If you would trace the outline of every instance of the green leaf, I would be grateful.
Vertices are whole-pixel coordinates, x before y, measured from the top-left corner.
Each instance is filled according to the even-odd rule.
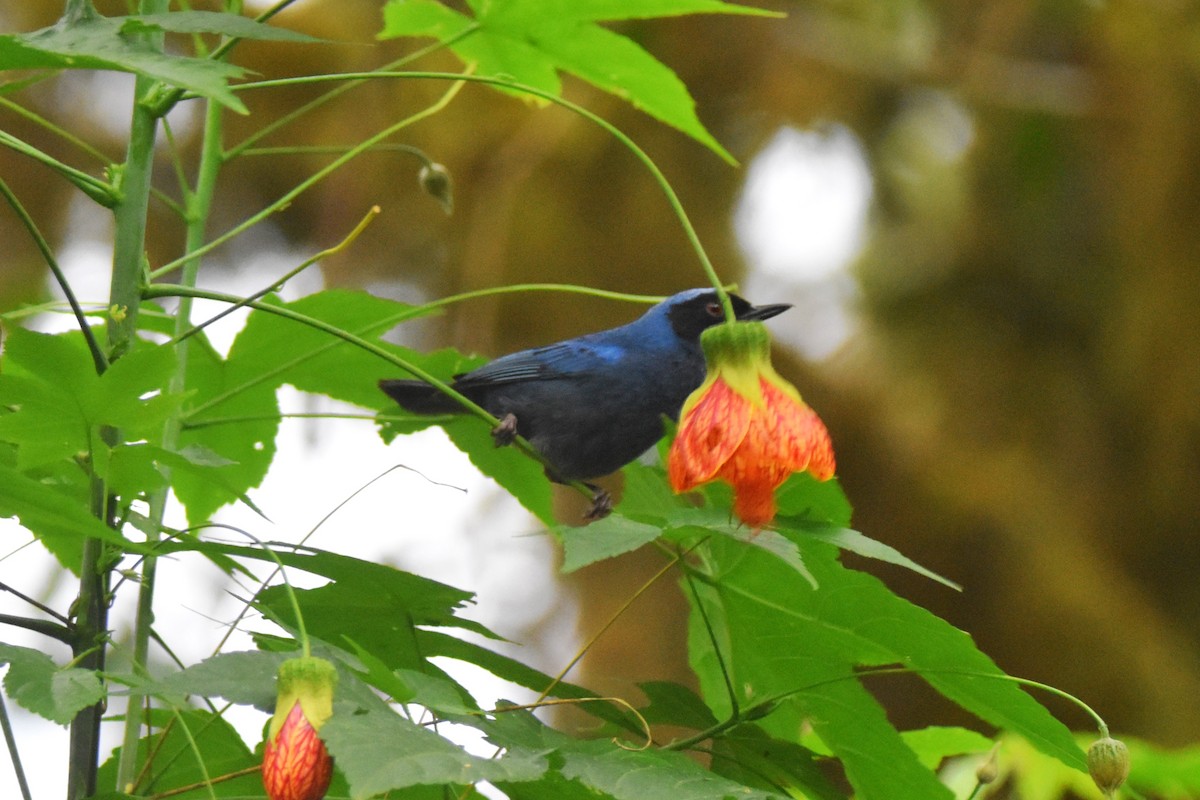
[[[917,755],[921,763],[929,769],[936,770],[946,757],[987,752],[994,746],[993,740],[977,732],[965,728],[950,726],[931,726],[926,728],[903,732],[902,736],[905,742]]]
[[[78,668],[59,668],[49,656],[33,649],[0,643],[0,664],[8,662],[9,668],[4,679],[5,692],[20,705],[30,711],[59,724],[68,724],[79,710],[101,701],[106,693],[95,671]]]
[[[616,512],[584,527],[557,525],[557,531],[564,549],[563,563],[561,568],[564,573],[569,573],[589,564],[629,552],[657,539],[663,532],[661,526],[637,521]]]
[[[64,491],[54,485],[34,480],[21,472],[0,464],[0,517],[14,516],[39,539],[63,566],[77,574],[82,556],[82,544],[86,538],[95,538],[131,552],[148,552],[148,548],[130,541],[92,515],[88,507],[86,495]]]
[[[276,692],[276,674],[281,663],[288,658],[288,654],[258,651],[244,651],[218,654],[186,668],[166,675],[157,682],[156,691],[181,696],[192,695],[211,698],[219,697],[236,704],[249,705],[268,712],[273,711]]]
[[[476,417],[459,417],[441,424],[458,449],[463,451],[480,471],[492,478],[517,499],[525,508],[547,524],[553,523],[553,495],[550,482],[545,475],[541,464],[513,447],[497,447],[488,426]]]
[[[184,34],[215,34],[242,39],[284,41],[302,43],[316,43],[326,41],[303,33],[269,25],[236,14],[205,11],[183,11],[170,13],[137,15],[120,18],[122,22],[121,33],[137,33],[153,31],[165,31]]]
[[[182,800],[207,800],[213,797],[262,797],[262,777],[254,772],[207,786],[205,782],[212,778],[251,769],[260,762],[229,723],[222,717],[207,711],[183,709],[175,711],[154,709],[150,716],[154,731],[137,742],[137,763],[144,764],[152,756],[153,768],[148,776],[153,780],[153,792],[166,792],[195,784],[195,789],[171,795]],[[120,747],[99,769],[97,784],[104,786],[116,786]]]
[[[777,527],[794,541],[801,537],[806,537],[834,545],[844,550],[866,557],[906,568],[957,591],[962,591],[962,586],[916,563],[888,545],[870,538],[856,530],[840,527],[806,525],[802,523],[791,528],[786,521],[778,520]]]
[[[125,26],[131,17],[106,17],[90,14],[73,21],[61,21],[53,26],[29,33],[0,35],[0,69],[93,69],[122,71],[146,76],[214,100],[239,113],[247,113],[245,106],[229,88],[228,81],[246,74],[244,69],[218,60],[172,55],[157,51],[139,38],[126,36]]]
[[[546,765],[543,755],[532,753],[509,754],[493,759],[474,756],[433,732],[411,722],[391,711],[372,710],[365,713],[339,713],[335,702],[335,715],[321,728],[321,736],[349,784],[352,798],[365,798],[414,785],[427,784],[468,784],[483,780],[496,781],[526,781],[535,779],[544,773]]]
[[[190,394],[183,410],[183,427],[179,443],[181,452],[205,453],[209,463],[215,463],[214,454],[222,465],[203,468],[197,463],[181,463],[173,478],[173,488],[181,503],[186,507],[189,523],[195,525],[206,522],[218,508],[243,496],[263,480],[274,456],[280,414],[274,384],[249,380],[228,365],[201,334],[191,338],[186,381]]]
[[[717,724],[717,720],[703,700],[688,687],[669,681],[650,681],[637,684],[650,703],[639,711],[645,720],[652,724],[667,724],[704,730]]]
[[[557,95],[561,89],[558,72],[568,72],[627,101],[648,114],[704,144],[730,163],[735,161],[709,133],[696,116],[694,101],[676,74],[628,38],[594,23],[700,13],[769,15],[762,10],[710,0],[653,0],[591,0],[587,2],[512,0],[472,4],[475,20],[430,0],[391,0],[384,8],[384,27],[379,37],[430,36],[447,43],[464,62],[477,65],[477,74],[505,78]]]
[[[711,764],[714,772],[753,787],[798,790],[809,800],[846,800],[846,795],[831,784],[822,769],[814,752],[795,743],[773,738],[756,725],[743,725],[712,743],[715,756]]]
[[[617,800],[644,800],[648,798],[671,798],[675,800],[726,800],[733,797],[742,800],[764,800],[787,797],[779,793],[754,789],[714,774],[683,754],[657,749],[626,749],[608,740],[578,740],[544,726],[531,715],[524,712],[511,712],[500,715],[486,727],[491,742],[512,752],[518,748],[534,752],[552,750],[555,770],[561,777],[578,783],[592,791]],[[509,787],[500,785],[507,792]]]
[[[253,310],[230,350],[228,360],[229,381],[250,387],[261,384],[277,387],[290,384],[301,390],[325,395],[372,409],[382,408],[388,401],[377,385],[379,379],[395,372],[395,368],[378,356],[318,329],[264,310]],[[262,302],[304,315],[378,343],[377,337],[400,323],[428,314],[427,310],[357,291],[334,289],[319,292],[289,303],[280,303],[273,297],[264,298]],[[406,348],[384,343],[382,347],[421,367],[431,358]],[[438,370],[443,366],[458,367],[461,356],[444,351],[435,358]]]
[[[500,654],[474,643],[434,630],[417,630],[417,639],[421,652],[428,658],[442,656],[475,665],[497,677],[540,694],[553,686],[546,696],[567,699],[590,699],[596,701],[579,703],[582,710],[635,735],[644,735],[640,724],[624,709],[599,697],[596,693],[561,680],[557,681],[544,673],[510,657]]]
[[[976,649],[968,636],[928,612],[896,596],[874,577],[841,567],[831,546],[809,541],[801,545],[802,555],[821,587],[815,590],[777,560],[714,538],[708,556],[712,575],[699,592],[717,632],[733,685],[738,688],[744,708],[772,697],[789,698],[760,725],[783,739],[805,719],[843,763],[851,781],[862,800],[941,797],[947,794],[888,722],[884,711],[856,679],[857,668],[897,664],[912,668],[942,694],[993,725],[1020,733],[1046,752],[1077,768],[1083,766],[1083,756],[1065,728]],[[704,694],[720,715],[729,712],[725,685],[706,633],[695,614],[691,626],[692,662],[701,678]]]

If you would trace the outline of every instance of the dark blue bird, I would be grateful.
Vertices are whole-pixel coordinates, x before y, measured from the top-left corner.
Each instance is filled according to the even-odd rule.
[[[503,421],[495,433],[500,444],[504,435],[520,434],[547,460],[547,476],[556,482],[586,481],[614,472],[643,453],[663,435],[663,416],[676,420],[685,400],[705,379],[705,362],[698,338],[703,330],[724,320],[723,310],[713,289],[694,289],[679,293],[652,307],[641,318],[620,327],[501,357],[471,372],[455,376],[450,386]],[[419,414],[445,414],[462,410],[452,399],[419,380],[381,380],[380,388],[408,411]],[[731,294],[732,307],[739,320],[766,320],[791,307],[785,304],[755,306]]]

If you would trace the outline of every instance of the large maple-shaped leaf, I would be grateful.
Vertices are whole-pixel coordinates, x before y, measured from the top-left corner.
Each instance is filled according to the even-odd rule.
[[[631,39],[596,23],[702,13],[766,15],[768,11],[711,0],[561,0],[551,3],[529,0],[470,0],[474,17],[459,13],[433,0],[392,0],[385,6],[382,38],[428,35],[446,43],[465,63],[474,64],[479,75],[500,77],[556,95],[561,91],[559,72],[567,72],[627,101],[648,114],[699,141],[733,164],[733,159],[697,118],[694,101],[677,75]]]
[[[842,567],[832,545],[799,539],[804,561],[818,581],[816,589],[779,561],[755,549],[734,546],[729,540],[713,538],[706,562],[711,574],[697,592],[721,645],[723,659],[743,709],[773,698],[784,698],[778,709],[759,724],[778,737],[793,737],[804,719],[843,763],[859,797],[889,799],[950,797],[889,722],[884,711],[856,677],[858,668],[897,664],[913,670],[938,691],[988,723],[1021,734],[1041,750],[1071,766],[1083,768],[1085,759],[1067,729],[1013,682],[958,629],[896,595],[873,576]],[[694,615],[691,633],[692,659],[709,701],[720,714],[729,714],[726,684],[700,615]]]
[[[299,33],[265,25],[234,14],[194,11],[147,15],[104,17],[85,5],[85,12],[74,18],[65,18],[51,27],[27,33],[0,35],[0,69],[96,69],[129,72],[150,77],[212,99],[235,111],[246,113],[245,105],[231,92],[228,82],[245,74],[245,69],[219,60],[164,53],[131,34],[168,31],[187,34],[210,33],[242,38],[313,42],[318,40]]]

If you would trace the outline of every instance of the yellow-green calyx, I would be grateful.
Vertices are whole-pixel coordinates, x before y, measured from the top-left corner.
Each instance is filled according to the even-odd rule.
[[[719,377],[734,390],[759,407],[763,404],[760,380],[768,380],[798,402],[801,398],[793,386],[778,375],[770,361],[770,334],[765,325],[757,321],[737,321],[711,326],[702,332],[700,340],[707,367],[707,375],[704,384],[691,397],[698,398]]]
[[[280,665],[277,675],[277,700],[275,712],[271,721],[269,737],[274,739],[294,705],[298,702],[305,717],[314,729],[319,729],[332,715],[333,690],[337,682],[337,674],[333,665],[323,658],[307,656],[287,660]]]

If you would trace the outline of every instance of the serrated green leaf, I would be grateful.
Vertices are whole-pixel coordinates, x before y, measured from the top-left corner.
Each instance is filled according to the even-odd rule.
[[[667,724],[692,728],[698,730],[704,730],[717,724],[717,720],[703,700],[688,687],[669,681],[649,681],[637,684],[648,700],[648,705],[638,710],[648,723],[655,724]]]
[[[535,779],[544,773],[547,765],[543,756],[532,753],[509,754],[493,759],[474,756],[433,732],[411,722],[391,711],[372,711],[362,714],[338,714],[335,705],[335,715],[321,728],[321,736],[349,784],[352,798],[365,798],[410,786],[424,784],[468,784],[483,780],[496,781],[526,781]]]
[[[671,798],[675,800],[769,800],[787,797],[779,793],[752,788],[714,774],[683,754],[654,748],[638,749],[624,748],[609,740],[578,740],[548,728],[526,712],[512,712],[500,715],[486,727],[492,743],[515,750],[553,751],[554,771],[569,781],[574,781],[593,791],[616,800],[644,800],[648,798]]]
[[[841,567],[831,546],[808,541],[800,546],[805,560],[821,586],[815,591],[777,560],[714,538],[708,555],[715,574],[699,591],[724,648],[725,659],[746,706],[770,697],[788,696],[785,706],[760,723],[778,736],[806,718],[843,763],[861,798],[926,798],[944,796],[945,791],[919,763],[876,702],[855,678],[856,668],[899,663],[917,670],[935,689],[991,724],[1021,733],[1045,751],[1073,766],[1083,766],[1082,755],[1066,730],[1046,710],[1011,682],[976,648],[966,634],[891,593],[874,577]],[[712,656],[707,634],[697,619],[692,619],[692,660],[710,702],[723,714],[725,682]]]
[[[100,701],[105,695],[104,687],[95,671],[78,668],[59,668],[48,655],[35,650],[0,642],[0,664],[8,662],[9,668],[4,678],[5,692],[24,708],[54,722],[64,725],[70,722],[78,711]]]
[[[859,531],[848,528],[828,526],[815,526],[802,524],[792,527],[784,520],[777,520],[776,527],[794,541],[804,536],[834,545],[841,549],[869,558],[903,567],[957,591],[962,591],[962,586],[918,564],[890,546],[866,536]]]
[[[197,787],[171,796],[184,800],[209,800],[213,797],[261,797],[263,793],[261,775],[252,772],[208,786],[206,782],[213,777],[251,770],[260,762],[229,723],[222,717],[203,710],[182,709],[175,711],[154,709],[150,716],[154,732],[138,741],[137,763],[144,764],[153,753],[153,769],[150,774],[155,792],[168,792],[188,786]],[[99,769],[97,781],[100,785],[111,786],[116,784],[120,751],[119,747]]]
[[[544,473],[542,465],[513,447],[497,447],[488,426],[477,418],[460,417],[441,424],[458,449],[463,451],[480,471],[492,478],[517,499],[525,508],[547,524],[553,523],[553,497],[550,482]]]
[[[616,513],[582,527],[561,525],[556,528],[565,551],[561,571],[569,573],[589,564],[634,550],[662,536],[662,527],[656,525],[637,521]]]
[[[64,22],[30,33],[0,35],[0,69],[93,69],[122,71],[146,76],[214,100],[239,113],[246,113],[246,107],[229,88],[228,81],[246,74],[244,69],[219,60],[173,55],[160,52],[137,38],[124,35],[123,28],[129,17],[106,17],[90,14],[71,22]]]
[[[846,794],[834,787],[824,773],[814,752],[795,743],[773,738],[756,725],[743,725],[713,742],[714,758],[711,765],[715,772],[747,785],[760,788],[782,787],[792,794],[798,789],[806,800],[846,800]]]
[[[255,651],[242,651],[215,655],[179,671],[167,674],[157,681],[156,691],[183,696],[190,695],[212,698],[221,698],[237,704],[254,706],[260,710],[269,712],[273,710],[276,693],[276,675],[280,664],[291,656],[282,653]]]
[[[118,532],[108,527],[90,513],[86,493],[68,493],[51,484],[41,482],[7,466],[0,466],[0,517],[14,516],[41,541],[63,566],[77,574],[81,563],[82,545],[86,538],[95,538],[131,552],[148,552],[147,548],[126,539]]]
[[[183,428],[178,446],[181,452],[203,452],[215,455],[224,462],[221,466],[207,467],[181,456],[178,471],[172,478],[174,491],[186,509],[189,523],[195,525],[206,522],[217,509],[242,497],[263,480],[275,453],[280,414],[274,385],[260,382],[248,382],[228,366],[224,360],[201,335],[192,337],[187,366],[186,384],[191,392],[183,408]]]
[[[601,27],[596,22],[702,13],[767,14],[758,9],[718,2],[656,0],[648,4],[635,0],[607,0],[575,3],[564,0],[551,4],[529,0],[509,0],[473,5],[475,20],[428,0],[391,0],[384,8],[384,27],[379,37],[432,36],[446,43],[466,63],[475,64],[478,74],[505,78],[554,94],[560,93],[559,71],[569,72],[627,101],[643,111],[704,144],[732,164],[734,158],[710,135],[696,116],[694,101],[676,74],[627,37]]]
[[[382,408],[388,400],[378,387],[378,379],[396,371],[393,367],[376,355],[318,329],[258,308],[252,313],[229,351],[228,366],[231,382],[251,386],[263,383],[277,388],[286,383],[304,391],[322,394],[369,408]],[[423,367],[428,359],[446,360],[448,355],[424,356],[409,349],[375,341],[378,336],[400,323],[428,314],[427,310],[357,291],[333,289],[319,292],[289,303],[280,303],[270,296],[262,301],[312,318],[367,339]],[[453,358],[450,363],[455,367],[460,358]]]
[[[905,742],[917,755],[921,763],[931,770],[935,770],[946,757],[987,752],[994,746],[993,740],[975,731],[955,726],[930,726],[922,729],[905,731],[901,734]]]
[[[206,11],[179,11],[171,13],[134,15],[122,18],[121,33],[133,33],[151,31],[165,31],[184,34],[215,34],[241,39],[282,41],[302,43],[316,43],[326,41],[300,32],[265,24],[237,14]]]

